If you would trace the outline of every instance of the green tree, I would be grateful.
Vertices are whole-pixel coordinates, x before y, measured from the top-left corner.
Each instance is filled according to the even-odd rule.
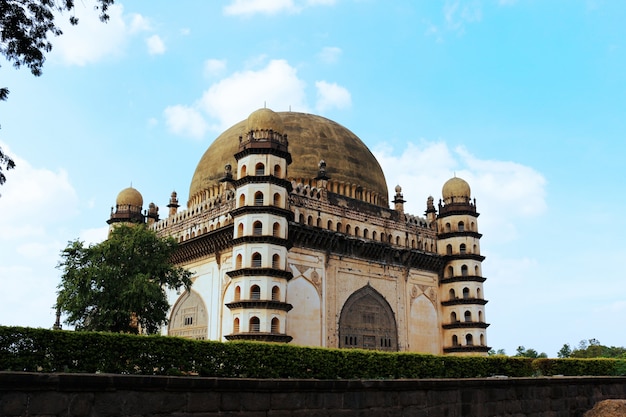
[[[559,350],[557,354],[558,358],[568,358],[571,356],[572,352],[571,348],[569,344],[564,344],[562,348]]]
[[[596,358],[600,357],[607,358],[618,358],[626,356],[626,348],[624,347],[607,346],[603,345],[596,338],[585,340],[581,340],[578,345],[578,347],[573,350],[570,357],[575,358]]]
[[[48,37],[61,35],[62,31],[55,23],[55,13],[72,12],[75,6],[74,0],[0,0],[0,54],[17,69],[26,65],[34,76],[41,76],[46,53],[51,52],[52,44]],[[3,172],[15,167],[14,161],[0,149],[0,186],[7,180]],[[110,5],[114,4],[114,0],[92,0],[100,14],[100,19],[105,23],[109,17],[107,12]],[[6,100],[10,90],[5,87],[0,87],[0,101]],[[78,19],[74,16],[69,16],[69,22],[74,25],[78,23]]]
[[[519,346],[516,350],[516,354],[513,356],[515,357],[540,358],[547,358],[547,354],[543,352],[539,353],[534,349],[527,349],[523,346]]]
[[[488,351],[488,355],[491,356],[498,355],[502,356],[506,356],[506,352],[505,349],[500,349],[496,350],[492,348]]]
[[[178,245],[173,238],[161,238],[153,231],[142,225],[130,226],[123,225],[114,229],[108,240],[98,244],[85,247],[82,241],[71,241],[61,254],[62,258],[57,267],[62,270],[61,282],[58,287],[57,308],[66,315],[65,323],[75,326],[76,330],[104,331],[153,334],[157,332],[161,326],[167,323],[166,315],[169,307],[164,288],[177,289],[184,287],[188,290],[191,286],[190,272],[173,265],[170,260]]]

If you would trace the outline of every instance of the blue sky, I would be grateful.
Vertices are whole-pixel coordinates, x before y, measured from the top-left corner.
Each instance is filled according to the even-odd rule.
[[[101,241],[106,235],[106,222],[118,192],[131,184],[143,194],[145,205],[154,200],[165,217],[168,198],[173,189],[185,203],[193,171],[203,152],[221,131],[264,105],[277,111],[305,111],[329,117],[355,132],[374,152],[384,169],[390,190],[401,184],[409,213],[423,215],[428,195],[439,198],[444,181],[456,174],[468,181],[477,200],[484,263],[488,344],[512,355],[519,344],[555,356],[561,345],[595,337],[605,345],[625,346],[626,280],[623,276],[626,195],[623,184],[626,148],[626,3],[606,0],[477,0],[473,1],[279,0],[186,1],[173,6],[169,1],[140,1],[116,3],[109,24],[101,25],[88,0],[78,4],[79,27],[65,27],[65,35],[55,39],[41,78],[2,62],[0,84],[12,90],[8,102],[0,102],[0,144],[19,164],[0,191],[0,324],[50,327],[55,319],[52,307],[60,274],[55,267],[68,240]]]

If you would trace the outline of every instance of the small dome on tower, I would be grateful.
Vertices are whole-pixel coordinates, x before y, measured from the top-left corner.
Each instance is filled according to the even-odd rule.
[[[116,205],[121,206],[130,206],[143,207],[143,198],[141,194],[137,190],[132,187],[128,187],[120,192],[117,197],[116,201]]]
[[[284,125],[280,115],[267,108],[261,108],[250,114],[247,120],[246,127],[246,132],[253,130],[271,130],[280,134],[284,133]]]
[[[460,197],[469,199],[471,194],[471,190],[469,185],[466,181],[458,177],[454,177],[450,179],[443,185],[442,192],[443,199],[446,200]]]

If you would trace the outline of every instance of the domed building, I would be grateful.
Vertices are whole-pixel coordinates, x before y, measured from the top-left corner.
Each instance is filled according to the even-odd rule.
[[[193,272],[191,292],[170,293],[170,322],[162,333],[174,336],[216,340],[260,340],[311,346],[421,352],[440,354],[487,354],[486,327],[483,282],[476,205],[467,182],[455,177],[444,184],[437,209],[433,197],[428,198],[424,217],[405,213],[402,190],[398,185],[390,202],[384,173],[373,154],[353,132],[328,119],[310,114],[259,109],[221,134],[201,157],[191,181],[186,209],[180,209],[177,193],[170,195],[168,218],[159,220],[156,205],[142,214],[142,195],[132,188],[120,192],[109,222],[147,222],[160,236],[172,236],[181,244],[173,261]]]

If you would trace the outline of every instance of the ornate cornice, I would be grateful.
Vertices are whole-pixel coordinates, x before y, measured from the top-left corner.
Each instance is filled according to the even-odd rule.
[[[490,324],[483,322],[471,322],[459,321],[452,323],[442,324],[443,329],[447,329],[476,328],[486,329]]]
[[[450,232],[440,233],[437,235],[438,239],[444,239],[458,237],[472,237],[478,239],[480,239],[483,235],[480,233],[472,231],[464,231],[462,232],[458,231],[456,232]]]
[[[486,346],[474,345],[466,346],[460,346],[444,347],[443,349],[444,353],[486,353],[490,351],[492,347]]]
[[[446,261],[457,260],[475,260],[481,262],[485,259],[485,257],[478,254],[466,253],[464,254],[459,254],[445,255],[445,259]]]
[[[254,175],[247,175],[235,181],[234,180],[233,184],[236,188],[249,184],[269,183],[271,184],[278,185],[285,188],[290,193],[292,189],[292,185],[291,181],[284,179],[271,175],[256,176]]]
[[[254,235],[252,236],[244,236],[232,240],[232,245],[238,245],[248,243],[261,243],[272,244],[285,247],[288,249],[292,246],[289,240],[269,235]]]
[[[232,247],[233,228],[232,224],[221,228],[184,241],[179,243],[179,247],[172,257],[172,262],[178,264],[205,257],[212,254],[216,254],[225,249]]]
[[[289,220],[293,220],[293,213],[289,210],[280,208],[275,206],[267,205],[260,205],[258,206],[252,205],[248,206],[243,206],[232,210],[230,214],[234,218],[241,215],[245,214],[268,213],[287,218]]]
[[[487,278],[480,276],[473,275],[469,275],[467,276],[456,276],[443,278],[440,280],[440,284],[444,284],[462,282],[485,282]]]
[[[451,300],[443,301],[441,302],[442,306],[467,305],[484,305],[488,303],[488,300],[475,298],[457,298]]]
[[[444,258],[440,255],[408,248],[395,246],[390,244],[351,236],[341,233],[294,223],[289,223],[289,238],[295,246],[311,248],[338,255],[350,256],[376,262],[414,268],[422,269],[438,273],[442,271],[444,264]]]

